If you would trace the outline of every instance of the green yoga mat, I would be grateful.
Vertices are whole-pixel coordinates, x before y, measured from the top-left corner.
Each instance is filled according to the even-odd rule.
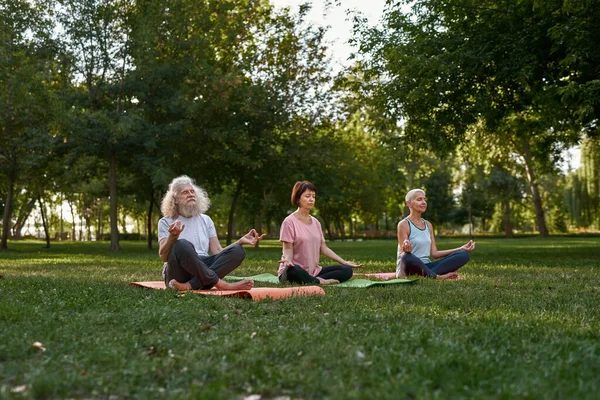
[[[330,286],[342,287],[365,288],[365,287],[412,283],[418,281],[419,278],[412,278],[408,279],[392,279],[383,281],[363,279],[354,279],[338,284],[332,285]],[[257,275],[244,277],[236,276],[226,276],[224,279],[240,281],[238,280],[248,279],[257,282],[262,282],[278,284],[280,283],[277,276],[267,273]]]
[[[409,279],[393,279],[382,281],[375,281],[364,279],[352,279],[348,281],[332,286],[339,287],[364,288],[366,287],[377,286],[391,285],[400,284],[412,283],[419,280],[419,278],[411,278]]]
[[[252,280],[258,282],[262,282],[278,284],[280,283],[278,277],[274,275],[267,273],[257,275],[244,277],[238,276],[226,276],[224,279],[237,281],[247,279]]]

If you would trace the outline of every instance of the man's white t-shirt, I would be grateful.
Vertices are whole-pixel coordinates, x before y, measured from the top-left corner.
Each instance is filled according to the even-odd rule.
[[[168,230],[170,225],[177,220],[180,220],[185,227],[179,236],[178,240],[183,239],[188,240],[193,246],[199,256],[209,256],[209,239],[217,236],[214,223],[210,217],[204,214],[201,214],[190,218],[179,216],[175,219],[164,217],[159,220],[158,227],[158,239],[159,243],[163,238],[168,238],[169,234]]]

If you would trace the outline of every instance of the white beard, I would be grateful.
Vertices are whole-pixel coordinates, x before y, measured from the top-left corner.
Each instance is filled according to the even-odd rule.
[[[190,218],[198,215],[201,214],[199,205],[196,201],[192,204],[177,204],[178,214],[186,218]]]

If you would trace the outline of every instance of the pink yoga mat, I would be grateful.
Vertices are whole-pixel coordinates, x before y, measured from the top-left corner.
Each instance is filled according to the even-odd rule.
[[[300,287],[276,288],[254,288],[247,290],[234,290],[222,291],[214,289],[206,290],[192,290],[189,292],[206,295],[210,295],[232,297],[239,297],[252,299],[253,301],[257,301],[268,298],[275,299],[279,299],[294,296],[325,295],[324,291],[321,287],[315,286],[302,286]],[[163,281],[147,281],[145,282],[132,282],[128,284],[131,286],[155,289],[165,289],[165,285]]]

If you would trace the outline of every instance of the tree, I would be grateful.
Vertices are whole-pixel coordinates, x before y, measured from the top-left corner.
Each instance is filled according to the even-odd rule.
[[[451,213],[454,207],[454,200],[452,194],[452,177],[448,168],[439,168],[434,171],[422,182],[427,195],[428,203],[427,218],[430,219],[438,232],[440,231],[442,224],[449,221]]]
[[[600,175],[599,171],[600,161],[600,144],[598,139],[587,138],[582,142],[581,149],[581,167],[567,175],[566,182],[563,194],[564,203],[566,204],[570,218],[571,225],[579,228],[600,227]]]
[[[460,223],[465,220],[461,218],[466,214],[469,227],[469,234],[473,234],[474,224],[474,219],[477,218],[481,219],[481,230],[486,231],[488,228],[486,222],[490,220],[493,214],[494,202],[491,201],[489,194],[489,186],[485,174],[485,169],[483,165],[477,165],[470,163],[465,163],[463,174],[464,180],[459,198],[459,202],[461,207],[455,214],[455,221]]]
[[[536,6],[545,11],[546,15],[551,16],[553,25],[548,32],[553,42],[553,48],[558,57],[556,65],[559,71],[559,94],[563,103],[570,111],[575,120],[590,137],[596,137],[600,134],[600,130],[598,122],[600,118],[600,55],[597,49],[597,39],[600,26],[600,8],[595,0],[569,1],[555,1],[546,2],[537,2]]]
[[[59,48],[51,38],[52,24],[46,17],[45,3],[38,1],[9,0],[4,2],[0,9],[0,143],[0,174],[4,177],[6,190],[0,247],[6,250],[13,212],[14,196],[16,188],[25,186],[24,178],[33,167],[42,163],[50,147],[56,99],[53,89],[61,65]],[[42,171],[36,170],[37,175]]]
[[[513,237],[513,226],[511,222],[511,202],[520,198],[523,192],[521,181],[502,164],[495,164],[489,176],[488,191],[489,189],[490,194],[500,201],[502,205],[503,215],[503,227],[506,237],[509,238]]]
[[[571,15],[569,6],[559,1],[546,2],[543,6],[534,0],[520,1],[482,1],[463,0],[448,2],[422,0],[414,2],[403,1],[389,5],[384,18],[384,27],[361,31],[364,35],[361,45],[362,52],[368,55],[368,73],[381,77],[382,83],[374,97],[393,120],[406,119],[406,136],[414,142],[443,154],[464,140],[468,127],[483,122],[487,135],[499,136],[521,156],[526,169],[540,235],[548,235],[538,183],[539,167],[544,171],[553,168],[556,156],[561,149],[577,141],[582,123],[565,103],[565,64],[590,65],[587,61],[582,64],[568,62],[569,49],[564,42],[556,40],[557,25],[567,29],[563,21]],[[599,23],[585,20],[578,14],[581,32],[595,32]],[[412,11],[405,15],[400,5],[412,3]],[[587,73],[589,81],[597,78]],[[583,71],[573,71],[579,76]]]
[[[476,125],[470,129],[464,142],[460,144],[457,150],[457,161],[464,170],[466,188],[461,195],[464,204],[472,203],[473,213],[483,219],[492,220],[495,206],[501,203],[502,217],[501,225],[506,237],[513,237],[513,221],[516,219],[512,212],[512,204],[526,196],[526,186],[525,169],[519,155],[514,151],[512,146],[506,146],[503,136],[497,135],[490,136],[481,131],[486,127]]]
[[[61,6],[58,10],[58,18],[65,31],[65,43],[74,58],[74,76],[81,77],[79,96],[71,116],[71,126],[67,135],[72,151],[87,155],[96,155],[108,161],[107,182],[110,205],[111,250],[119,251],[117,170],[120,158],[126,159],[127,155],[135,152],[136,134],[139,128],[138,118],[133,111],[127,112],[127,108],[132,104],[124,89],[125,76],[131,59],[128,52],[130,28],[127,22],[133,5],[129,0],[111,0],[107,1],[93,0],[78,1],[72,0],[59,0]]]
[[[194,32],[187,16],[201,14],[202,4],[198,4],[199,10],[191,11],[192,3],[184,1],[170,2],[148,0],[137,2],[129,22],[131,26],[130,49],[132,68],[126,78],[125,84],[131,93],[132,101],[142,120],[142,127],[137,133],[138,141],[144,145],[134,153],[129,168],[135,182],[134,189],[138,200],[145,199],[147,206],[146,222],[147,248],[152,249],[154,219],[153,214],[160,204],[160,194],[166,187],[177,171],[182,173],[191,174],[190,169],[182,169],[179,141],[188,144],[185,134],[190,122],[186,117],[187,104],[185,95],[186,83],[191,65],[195,60],[190,57],[190,44],[186,41],[188,33]],[[195,29],[201,29],[198,25]]]
[[[350,174],[342,172],[336,180],[349,187],[349,196],[354,199],[355,205],[352,213],[372,229],[379,230],[380,217],[384,219],[385,231],[391,230],[390,221],[394,224],[402,217],[404,198],[414,177],[409,171],[413,165],[408,146],[397,139],[403,130],[385,118],[385,112],[374,106],[369,99],[372,93],[372,86],[379,84],[365,76],[359,65],[352,67],[337,77],[334,88],[336,101],[331,114],[337,126],[338,134],[346,145],[341,148],[342,155],[349,165]]]
[[[191,63],[185,86],[182,92],[186,102],[186,117],[189,122],[184,133],[184,140],[178,144],[177,151],[184,163],[191,168],[197,177],[217,193],[224,188],[231,188],[231,199],[227,237],[227,243],[231,242],[237,205],[242,193],[266,200],[273,186],[281,183],[291,165],[289,161],[296,153],[288,153],[298,115],[317,115],[325,92],[326,66],[324,61],[323,30],[304,25],[305,8],[295,19],[285,10],[275,13],[267,1],[233,1],[180,4],[187,10],[185,23],[190,24],[190,29],[186,29],[185,43],[194,44],[185,50],[190,60],[202,60]],[[206,14],[220,16],[212,20],[206,19]],[[190,140],[203,146],[188,146]]]

